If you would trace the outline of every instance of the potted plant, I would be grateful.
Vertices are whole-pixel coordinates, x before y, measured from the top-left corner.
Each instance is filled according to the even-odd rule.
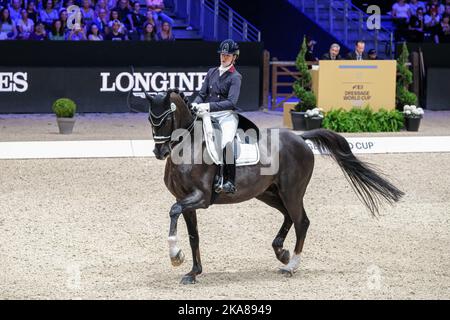
[[[55,114],[57,118],[57,122],[59,129],[60,134],[68,134],[72,133],[75,121],[74,117],[76,110],[76,105],[74,101],[70,99],[66,98],[60,98],[55,101],[52,106],[52,109]]]
[[[321,128],[323,119],[324,117],[323,110],[319,108],[313,108],[315,109],[310,110],[312,109],[307,110],[305,114],[306,130],[311,130]]]
[[[409,87],[413,82],[413,75],[409,68],[407,64],[408,62],[409,52],[406,43],[403,43],[402,52],[397,60],[397,73],[396,96],[396,104],[398,109],[401,109],[402,106],[409,105],[415,105],[417,102],[417,97],[414,93],[409,91]]]
[[[291,112],[292,125],[294,130],[306,130],[305,114],[307,110],[315,108],[316,104],[316,98],[314,94],[311,90],[312,79],[307,66],[305,59],[305,55],[307,51],[306,38],[304,38],[301,49],[297,57],[296,62],[296,68],[300,71],[299,79],[294,83],[293,88],[295,95],[299,98],[299,102]]]
[[[405,105],[404,108],[404,112],[403,110],[405,121],[405,126],[408,132],[409,131],[418,131],[419,129],[421,119],[423,116],[424,112],[422,108],[418,108],[414,105]]]

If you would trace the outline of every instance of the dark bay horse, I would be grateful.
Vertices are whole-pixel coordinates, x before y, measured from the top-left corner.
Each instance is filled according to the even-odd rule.
[[[215,194],[213,190],[214,179],[216,175],[217,166],[205,163],[174,163],[172,146],[182,142],[173,139],[172,134],[178,129],[186,129],[187,133],[191,132],[196,122],[196,116],[191,112],[187,99],[177,89],[171,89],[165,95],[147,96],[150,103],[149,121],[152,125],[155,147],[154,152],[158,160],[166,160],[164,181],[168,189],[177,200],[170,209],[169,252],[172,265],[179,266],[184,262],[184,254],[177,246],[177,220],[182,214],[186,222],[193,259],[193,266],[191,271],[182,277],[181,283],[186,284],[195,283],[197,277],[202,271],[199,246],[196,209],[207,209],[211,204],[228,204],[241,202],[255,198],[278,210],[283,214],[284,220],[279,231],[272,242],[273,249],[278,260],[285,265],[279,270],[286,275],[291,275],[297,270],[307,231],[310,223],[303,204],[304,195],[314,169],[314,153],[304,140],[310,140],[315,144],[321,153],[329,155],[337,162],[360,199],[373,215],[377,215],[381,202],[392,204],[400,199],[403,193],[368,165],[354,156],[348,143],[344,137],[329,130],[321,129],[305,132],[300,137],[288,130],[266,129],[267,134],[262,134],[259,142],[260,152],[260,163],[250,166],[236,167],[236,180],[237,192],[233,194]],[[283,248],[284,241],[293,224],[296,235],[296,242],[293,255]],[[270,174],[261,174],[263,168],[275,164],[278,170]],[[180,139],[187,143],[194,144],[194,137],[185,135]],[[203,152],[204,147],[199,149],[191,148],[192,156],[197,152]],[[275,145],[275,137],[278,148],[274,153],[271,145]]]

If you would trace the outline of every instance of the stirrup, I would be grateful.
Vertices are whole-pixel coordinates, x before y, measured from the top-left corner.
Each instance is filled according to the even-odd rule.
[[[217,193],[221,193],[223,190],[224,183],[224,179],[223,176],[220,176],[218,181],[215,183],[214,187],[214,191]]]
[[[235,193],[237,191],[235,186],[231,181],[227,181],[223,184],[222,189],[222,191],[225,191],[225,193]]]

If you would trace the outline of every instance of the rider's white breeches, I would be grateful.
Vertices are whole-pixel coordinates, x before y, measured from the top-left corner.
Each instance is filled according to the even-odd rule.
[[[238,124],[238,115],[231,111],[220,111],[218,112],[214,112],[210,113],[210,117],[217,120],[221,128],[222,133],[221,144],[222,149],[230,142],[232,142],[236,133]]]

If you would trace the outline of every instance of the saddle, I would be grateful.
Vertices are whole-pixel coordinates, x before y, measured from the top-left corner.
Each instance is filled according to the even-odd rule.
[[[239,119],[237,131],[233,143],[233,149],[236,160],[236,166],[248,166],[257,164],[260,159],[260,154],[258,144],[260,133],[259,135],[259,130],[253,122],[241,115],[238,115]],[[224,164],[223,156],[221,145],[221,129],[219,124],[208,115],[203,116],[203,133],[206,146],[207,154],[211,163],[218,165]]]

